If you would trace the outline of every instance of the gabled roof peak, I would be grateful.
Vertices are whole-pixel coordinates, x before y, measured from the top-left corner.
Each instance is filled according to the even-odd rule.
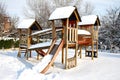
[[[56,8],[50,16],[49,19],[50,20],[63,19],[69,18],[70,16],[76,8],[76,7],[71,6],[68,6],[64,7]]]

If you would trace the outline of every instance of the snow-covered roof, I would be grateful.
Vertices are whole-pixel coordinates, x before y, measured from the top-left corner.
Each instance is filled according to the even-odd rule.
[[[98,17],[95,15],[89,15],[87,16],[82,16],[81,18],[82,22],[78,22],[78,25],[84,25],[95,24],[96,21]]]
[[[23,20],[19,23],[17,28],[20,29],[28,29],[30,26],[31,28],[31,26],[35,21],[35,19],[25,19]]]
[[[49,20],[62,19],[69,18],[71,14],[72,14],[75,9],[76,8],[72,6],[68,6],[66,7],[56,8],[54,12],[50,15]]]
[[[78,35],[91,35],[91,33],[90,32],[86,30],[82,30],[78,29]]]

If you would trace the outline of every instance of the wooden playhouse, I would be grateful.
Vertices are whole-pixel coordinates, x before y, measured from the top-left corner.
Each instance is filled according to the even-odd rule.
[[[85,49],[85,56],[89,56],[93,58],[92,59],[95,57],[98,57],[98,30],[100,25],[100,21],[98,17],[99,16],[93,15],[87,15],[89,16],[85,16],[81,17],[82,22],[79,22],[78,25],[80,30],[84,30],[87,32],[83,32],[86,34],[84,35],[78,35],[78,42],[80,49],[80,54],[79,52],[81,58],[82,56],[81,50],[84,45]]]
[[[24,19],[18,26],[17,28],[19,32],[18,36],[19,34],[19,48],[18,55],[16,56],[21,57],[21,53],[25,53],[25,55],[27,58],[28,60],[28,56],[27,52],[28,54],[28,49],[30,46],[32,42],[31,41],[32,37],[30,35],[34,32],[39,30],[43,30],[42,29],[41,27],[35,19]],[[31,54],[30,55],[31,57]]]

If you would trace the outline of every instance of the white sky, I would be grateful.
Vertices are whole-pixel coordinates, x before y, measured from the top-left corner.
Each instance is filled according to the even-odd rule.
[[[22,15],[24,15],[23,12],[24,8],[26,4],[26,0],[0,0],[0,2],[6,3],[5,4],[7,8],[7,12],[12,16],[14,16],[15,15],[20,17],[21,18],[25,17]]]
[[[26,4],[26,0],[0,0],[0,2],[4,2],[6,4],[8,13],[13,16],[13,15],[20,16],[18,17],[23,18],[24,17],[23,12],[24,8]],[[95,14],[100,15],[101,15],[105,14],[105,10],[109,8],[109,7],[120,6],[120,0],[82,0],[85,1],[90,2],[92,5],[93,3],[93,5],[95,8]]]
[[[99,15],[101,15],[105,14],[107,8],[108,9],[114,7],[120,7],[120,0],[85,0],[83,1],[87,1],[91,3],[91,5],[92,3],[95,9],[95,13]]]

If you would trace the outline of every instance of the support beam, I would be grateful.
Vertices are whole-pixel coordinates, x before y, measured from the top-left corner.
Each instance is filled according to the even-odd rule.
[[[75,34],[75,41],[76,45],[75,54],[75,59],[76,57],[75,62],[76,67],[77,65],[77,59],[78,51],[77,53],[78,47],[78,27],[77,23],[79,19],[78,19],[75,24],[76,25]],[[77,14],[76,17],[78,17]]]
[[[64,59],[64,46],[63,44],[62,51],[62,63],[63,65],[65,60]],[[64,35],[64,27],[62,31],[61,30],[62,34],[62,40],[66,41],[63,39],[65,38]],[[63,26],[64,26],[64,25],[63,24]]]
[[[64,48],[62,48],[62,64],[64,64]]]
[[[94,25],[92,25],[92,36],[91,34],[92,38],[92,53],[91,54],[92,56],[91,57],[93,61],[94,57]]]
[[[19,42],[21,42],[21,29],[17,30],[19,31]],[[21,53],[20,46],[19,47],[18,55],[16,56],[21,57]]]
[[[65,32],[66,38],[65,36],[66,40],[65,38],[66,42],[65,40],[66,44],[65,49],[65,68],[67,69],[68,64],[67,66],[68,62],[67,60],[68,56],[68,29],[69,23],[69,19],[67,19],[66,23]]]
[[[32,37],[29,35],[32,33],[30,28],[28,29],[27,42],[27,51],[26,49],[27,59],[29,58],[27,57],[32,57],[31,52],[32,51],[28,51],[29,46],[30,48]],[[28,56],[28,54],[29,54],[29,55]]]
[[[52,39],[54,40],[56,37],[56,30],[55,25],[53,20],[52,23]]]
[[[79,54],[81,59],[82,57],[82,47],[81,45],[79,50],[80,50]]]

